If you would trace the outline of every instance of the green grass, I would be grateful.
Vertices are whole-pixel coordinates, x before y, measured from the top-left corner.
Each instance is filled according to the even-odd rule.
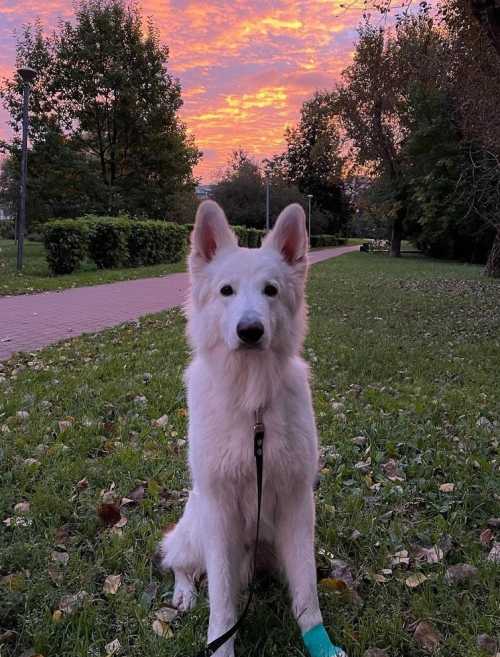
[[[45,250],[42,243],[25,241],[24,264],[22,273],[17,273],[16,266],[17,244],[11,240],[0,240],[0,296],[33,293],[50,290],[59,290],[81,286],[88,286],[119,281],[160,276],[184,270],[184,263],[164,264],[141,267],[106,270],[98,270],[93,262],[88,261],[84,263],[81,270],[68,275],[54,276],[50,274],[45,256]]]
[[[319,587],[324,619],[336,642],[347,647],[350,657],[360,657],[368,647],[386,648],[389,656],[418,657],[426,655],[412,634],[417,621],[429,621],[441,635],[440,657],[480,657],[476,636],[499,634],[499,567],[487,561],[488,549],[478,540],[490,517],[499,515],[498,443],[500,436],[500,284],[481,278],[479,268],[407,257],[400,260],[353,253],[313,267],[308,291],[312,322],[304,354],[312,365],[314,396],[319,432],[327,454],[317,498],[317,547],[348,563],[357,586],[357,596]],[[155,611],[164,604],[172,590],[172,580],[157,573],[150,560],[163,526],[179,518],[183,507],[178,492],[189,485],[185,464],[186,405],[181,375],[188,357],[181,312],[172,311],[95,335],[78,338],[33,355],[18,356],[5,364],[0,403],[0,520],[15,517],[14,504],[29,501],[28,526],[0,526],[0,576],[15,576],[0,583],[0,626],[16,632],[2,647],[2,657],[14,657],[31,648],[46,657],[105,655],[104,645],[117,637],[128,657],[193,655],[206,639],[207,605],[204,595],[196,609],[173,623],[174,638],[160,638],[151,630]],[[262,584],[236,645],[239,657],[304,656],[304,650],[290,613],[285,586]],[[113,489],[118,500],[142,481],[147,481],[145,498],[139,505],[122,509],[129,522],[117,533],[103,527],[96,513],[103,491]],[[437,544],[450,548],[441,563],[392,567],[384,582],[376,581],[396,551]],[[90,596],[80,611],[57,622],[51,618],[62,596],[85,590]],[[443,580],[447,566],[464,562],[478,567],[478,575],[465,583],[450,585]],[[69,560],[58,576],[49,570],[52,550],[67,552]],[[121,573],[124,582],[115,596],[101,592],[105,577]],[[405,481],[390,481],[384,476],[382,465],[395,458]],[[405,578],[420,571],[429,578],[414,590],[405,585]],[[169,422],[162,428],[152,427],[152,420],[167,413]],[[454,493],[439,492],[441,483],[455,483]],[[351,438],[365,435],[367,445],[357,448]],[[71,425],[61,433],[58,422],[68,418]],[[85,477],[89,486],[80,490],[76,484]],[[24,420],[15,414],[23,410],[30,414]]]

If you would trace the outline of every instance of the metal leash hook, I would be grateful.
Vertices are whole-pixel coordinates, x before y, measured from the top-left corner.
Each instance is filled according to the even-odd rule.
[[[254,436],[254,454],[256,466],[257,490],[257,521],[253,560],[253,569],[252,582],[250,586],[249,595],[244,609],[240,617],[234,625],[222,635],[210,643],[201,651],[195,657],[210,657],[235,634],[242,624],[249,610],[254,594],[254,584],[256,575],[257,555],[260,530],[261,507],[262,495],[263,469],[263,448],[265,433],[265,427],[263,421],[263,410],[260,408],[255,411]]]

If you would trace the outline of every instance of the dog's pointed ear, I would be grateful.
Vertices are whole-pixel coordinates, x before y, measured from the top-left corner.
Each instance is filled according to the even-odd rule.
[[[286,207],[280,214],[273,229],[266,237],[263,243],[263,247],[270,247],[274,248],[280,252],[286,262],[291,265],[305,261],[307,252],[307,241],[306,222],[304,210],[297,202]]]
[[[194,228],[191,238],[191,250],[190,259],[192,264],[196,263],[201,264],[210,262],[214,257],[218,251],[227,248],[233,248],[237,246],[237,240],[235,235],[230,228],[225,215],[221,207],[215,201],[207,200],[201,203],[197,210]]]

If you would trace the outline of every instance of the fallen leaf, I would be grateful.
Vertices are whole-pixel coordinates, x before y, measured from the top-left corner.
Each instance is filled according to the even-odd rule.
[[[127,500],[129,500],[134,503],[138,503],[142,501],[145,496],[145,482],[135,487],[135,488],[126,495]],[[123,499],[122,502],[123,505]]]
[[[99,517],[105,525],[110,526],[115,525],[119,521],[121,517],[120,508],[117,503],[103,503],[97,508],[97,513]]]
[[[498,528],[500,528],[500,518],[493,518],[493,517],[488,519],[487,524],[491,527],[495,529]]]
[[[173,621],[179,614],[178,610],[172,607],[163,607],[155,612],[155,616],[158,620],[169,623]]]
[[[389,656],[386,650],[379,649],[377,648],[369,648],[363,653],[363,657],[389,657]]]
[[[14,507],[14,512],[18,514],[25,514],[29,513],[30,509],[30,503],[26,501],[24,501],[17,503]]]
[[[340,579],[332,578],[322,578],[319,583],[321,587],[328,590],[337,591],[345,591],[348,587],[345,581]]]
[[[414,633],[414,638],[417,644],[427,652],[434,652],[439,646],[442,640],[441,636],[433,626],[428,621],[420,621],[417,626]]]
[[[441,492],[446,493],[450,493],[454,492],[455,488],[455,484],[453,483],[444,483],[439,486],[440,493]]]
[[[23,421],[27,420],[29,417],[29,412],[25,411],[18,411],[16,414],[16,418],[22,422]]]
[[[58,425],[60,433],[62,433],[68,429],[72,426],[75,420],[75,418],[73,417],[69,417],[64,420],[59,420]]]
[[[59,623],[63,620],[64,616],[63,612],[59,609],[57,609],[53,612],[52,617],[52,619],[55,624]]]
[[[487,558],[488,561],[496,563],[500,563],[500,543],[496,542],[498,543],[494,543]]]
[[[118,522],[112,527],[117,528],[122,528],[128,523],[128,519],[126,516],[122,516]]]
[[[167,425],[168,423],[168,415],[163,415],[157,419],[152,421],[152,426],[155,427],[161,428]]]
[[[152,627],[153,631],[159,636],[165,638],[173,638],[174,634],[169,624],[157,619],[153,622]]]
[[[103,591],[108,594],[115,595],[120,587],[122,583],[122,577],[119,573],[118,575],[109,575],[105,580],[103,586]]]
[[[22,517],[10,517],[2,521],[6,527],[27,527],[32,524],[32,520]]]
[[[105,645],[106,657],[111,657],[116,654],[120,651],[121,647],[120,641],[117,639],[115,639],[109,643]]]
[[[79,491],[84,490],[87,488],[88,488],[88,480],[86,476],[85,478],[84,478],[77,482],[76,487]]]
[[[461,583],[471,578],[476,576],[478,573],[478,569],[470,564],[463,563],[461,564],[457,564],[449,567],[445,574],[445,580],[450,584],[454,584]]]
[[[362,535],[360,531],[356,529],[354,529],[351,534],[350,536],[350,540],[354,541],[359,539]]]
[[[345,582],[348,588],[354,588],[354,579],[349,566],[346,562],[339,559],[332,559],[330,563],[330,577],[335,579],[342,580]]]
[[[428,577],[421,573],[417,573],[407,577],[405,581],[406,585],[410,588],[415,588],[419,586],[428,579]]]
[[[427,563],[438,563],[443,559],[444,555],[443,550],[436,546],[434,546],[431,548],[427,548],[419,546],[416,546],[414,550],[414,558],[419,561],[423,561]]]
[[[497,643],[496,639],[492,637],[487,634],[479,634],[476,640],[476,644],[478,649],[491,656],[495,655],[497,651]]]
[[[357,446],[361,447],[367,444],[367,438],[364,436],[357,436],[353,438],[352,439],[352,443]]]
[[[65,566],[68,564],[69,559],[69,555],[67,552],[53,551],[52,550],[51,557],[53,561],[62,565]]]
[[[393,566],[404,565],[409,565],[410,561],[407,550],[402,550],[397,552],[392,556],[391,561],[391,565]]]
[[[393,459],[389,459],[389,461],[381,466],[382,469],[386,477],[391,481],[399,481],[401,482],[405,480],[403,473],[399,470],[398,463]]]
[[[70,615],[80,609],[84,602],[90,595],[85,591],[77,592],[79,593],[64,596],[59,602],[58,609],[66,615]]]

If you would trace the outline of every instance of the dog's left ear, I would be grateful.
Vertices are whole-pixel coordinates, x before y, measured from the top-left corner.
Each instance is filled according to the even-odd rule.
[[[192,266],[205,264],[212,260],[218,251],[227,248],[233,248],[237,246],[237,240],[235,235],[230,228],[225,215],[221,207],[215,201],[207,200],[201,203],[197,210],[194,228],[191,238],[191,247],[190,261]]]
[[[293,265],[300,263],[305,262],[307,250],[307,241],[306,222],[304,210],[297,202],[286,207],[280,214],[273,229],[266,237],[263,243],[263,247],[270,247],[274,248],[280,252],[287,263]]]

